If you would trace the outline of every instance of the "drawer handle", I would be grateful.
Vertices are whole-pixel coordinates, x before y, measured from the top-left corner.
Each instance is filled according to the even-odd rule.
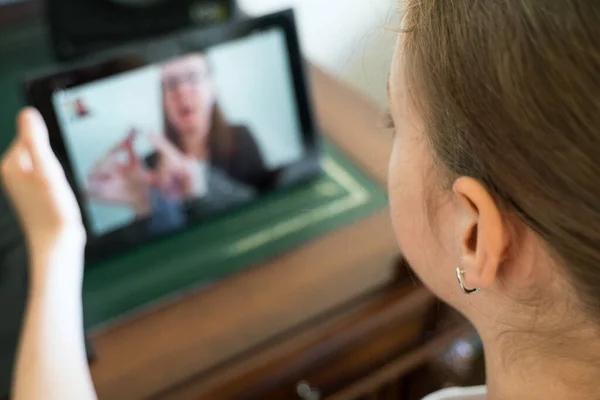
[[[298,383],[296,389],[298,395],[301,400],[321,400],[321,393],[318,389],[312,388],[308,382],[303,381]]]

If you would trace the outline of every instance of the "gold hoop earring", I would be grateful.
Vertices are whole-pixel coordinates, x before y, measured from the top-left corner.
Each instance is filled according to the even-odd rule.
[[[480,289],[479,288],[469,289],[466,288],[463,282],[463,276],[465,272],[466,271],[459,268],[461,267],[457,267],[456,270],[457,277],[461,290],[463,293],[468,295],[476,293],[480,291]]]

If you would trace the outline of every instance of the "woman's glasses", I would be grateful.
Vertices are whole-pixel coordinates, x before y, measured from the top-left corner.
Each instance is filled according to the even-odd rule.
[[[198,71],[190,71],[190,72],[172,76],[167,77],[163,79],[163,86],[166,91],[174,91],[178,89],[179,85],[187,84],[193,86],[197,85],[205,79],[207,75],[206,73],[202,73]]]

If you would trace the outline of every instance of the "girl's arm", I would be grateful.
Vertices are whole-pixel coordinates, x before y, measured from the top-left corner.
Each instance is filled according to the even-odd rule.
[[[28,108],[20,114],[18,123],[19,131],[13,143],[2,159],[2,181],[14,207],[26,236],[29,253],[30,285],[28,301],[15,369],[12,398],[16,400],[46,399],[50,400],[67,399],[87,400],[96,398],[86,358],[82,318],[81,290],[83,271],[83,255],[85,243],[85,234],[78,205],[63,172],[50,147],[45,124],[37,111]]]
[[[29,296],[19,348],[14,379],[13,396],[14,400],[46,399],[79,399],[83,400],[96,398],[87,362],[82,318],[81,288],[83,264],[83,247],[85,236],[76,232],[64,232],[43,246],[30,248],[30,269],[45,272],[31,281]]]

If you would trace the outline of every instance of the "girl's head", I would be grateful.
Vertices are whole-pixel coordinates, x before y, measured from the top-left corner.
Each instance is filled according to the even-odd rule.
[[[162,81],[165,113],[168,124],[180,135],[188,135],[201,137],[208,135],[211,125],[211,121],[215,104],[215,90],[210,76],[208,64],[205,58],[199,54],[194,54],[174,60],[165,64],[162,69]]]
[[[523,331],[568,343],[573,351],[577,342],[565,340],[593,330],[595,338],[600,317],[600,103],[600,3],[587,0],[555,1],[524,0],[484,1],[407,0],[404,30],[400,37],[390,82],[390,103],[396,134],[389,181],[392,212],[400,246],[412,267],[435,293],[467,315],[484,335]],[[482,290],[470,296],[461,293],[456,277],[456,267],[462,269],[465,286]]]

